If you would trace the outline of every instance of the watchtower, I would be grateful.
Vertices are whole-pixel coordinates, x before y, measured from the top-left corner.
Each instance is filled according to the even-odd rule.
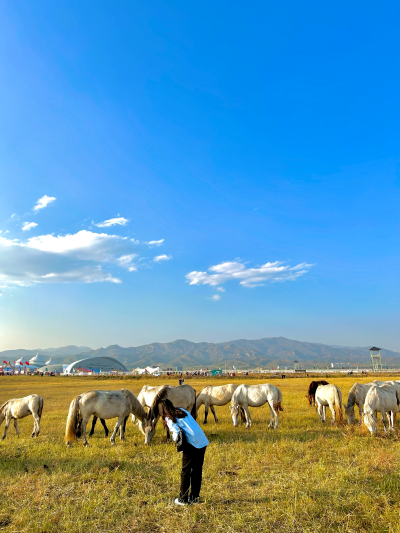
[[[296,359],[296,361],[294,361],[294,371],[300,370],[299,369],[299,363]]]
[[[371,348],[370,349],[370,353],[372,365],[372,370],[374,371],[378,371],[382,370],[381,351],[381,349],[375,346]]]

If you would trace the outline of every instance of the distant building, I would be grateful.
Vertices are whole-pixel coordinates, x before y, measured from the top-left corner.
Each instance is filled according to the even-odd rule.
[[[116,359],[111,357],[91,357],[89,358],[83,359],[70,364],[64,371],[65,374],[69,374],[81,372],[110,372],[114,371],[123,372],[128,372],[128,369],[120,362]]]
[[[46,360],[39,354],[37,353],[33,358],[29,360],[29,370],[33,371],[45,365],[46,364]]]

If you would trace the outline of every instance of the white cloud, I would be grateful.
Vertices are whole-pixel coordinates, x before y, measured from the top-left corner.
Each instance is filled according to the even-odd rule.
[[[172,257],[165,254],[161,255],[154,257],[153,261],[157,262],[170,260]]]
[[[312,265],[304,263],[291,267],[279,261],[271,262],[266,263],[257,268],[247,268],[243,262],[236,261],[226,262],[210,267],[207,272],[195,271],[189,273],[185,276],[190,285],[205,285],[216,286],[221,285],[229,281],[236,280],[242,285],[250,288],[263,285],[268,282],[271,283],[293,280],[305,274]]]
[[[25,231],[27,231],[37,226],[38,226],[38,224],[34,222],[24,222],[22,226],[22,230]]]
[[[97,224],[94,224],[98,227],[109,227],[118,225],[125,226],[129,221],[129,220],[123,217],[116,217],[118,218],[113,218]]]
[[[133,260],[137,257],[137,254],[127,254],[129,255],[124,255],[118,258],[117,257],[117,262],[121,267],[126,268],[129,272],[137,271],[137,265],[133,264]]]
[[[34,211],[39,211],[39,210],[44,208],[48,205],[56,200],[56,198],[54,197],[50,197],[46,195],[42,196],[37,202],[37,203],[33,208]]]
[[[209,299],[216,301],[220,300],[220,295],[218,294],[213,295],[210,299],[209,297]]]
[[[110,268],[122,268],[130,272],[136,271],[141,260],[140,254],[150,246],[146,243],[141,243],[130,238],[82,230],[74,234],[58,235],[51,234],[35,236],[24,240],[12,239],[0,236],[0,284],[5,283],[13,285],[28,285],[38,283],[80,282],[85,283],[106,281],[120,284],[120,279],[104,269],[106,264]]]
[[[223,287],[217,287],[216,291],[217,289],[217,291],[222,293],[226,291],[225,290]]]
[[[159,239],[161,240],[155,240],[149,241],[145,244],[147,244],[152,247],[155,246],[159,246],[163,244],[164,243],[164,239]]]

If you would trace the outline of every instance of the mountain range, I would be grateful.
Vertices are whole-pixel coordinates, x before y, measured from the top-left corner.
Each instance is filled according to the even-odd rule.
[[[182,339],[167,343],[155,343],[137,347],[124,348],[118,345],[112,345],[94,350],[88,347],[77,346],[73,345],[65,347],[34,350],[11,350],[0,352],[0,358],[8,360],[17,359],[22,356],[30,358],[38,352],[58,363],[68,363],[88,357],[103,356],[109,356],[117,358],[129,368],[150,366],[194,368],[210,368],[234,365],[238,368],[275,367],[293,367],[293,361],[297,360],[302,368],[325,368],[333,363],[338,366],[370,365],[370,358],[369,347],[354,347],[330,345],[292,340],[281,337],[272,337],[255,340],[242,339],[219,343],[210,343],[204,342],[196,343]],[[381,353],[384,366],[398,366],[400,362],[400,353],[382,348]]]

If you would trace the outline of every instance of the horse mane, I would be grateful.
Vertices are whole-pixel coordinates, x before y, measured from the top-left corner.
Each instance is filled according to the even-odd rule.
[[[166,385],[164,385],[158,392],[154,398],[148,414],[148,419],[153,419],[151,418],[158,419],[159,417],[159,403],[166,399],[170,388],[170,386]]]
[[[144,421],[147,418],[147,414],[142,405],[136,396],[132,393],[132,411],[135,416],[140,420]]]

